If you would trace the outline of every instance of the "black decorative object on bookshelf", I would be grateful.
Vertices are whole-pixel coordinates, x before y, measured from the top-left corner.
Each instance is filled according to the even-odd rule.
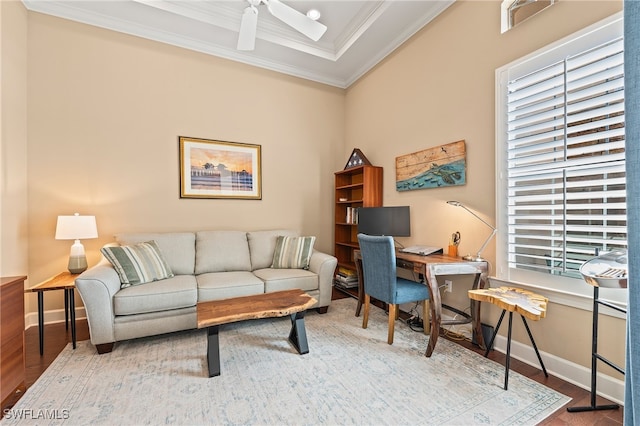
[[[347,163],[344,168],[344,170],[364,165],[371,165],[371,164],[364,154],[360,150],[356,148],[352,152]]]

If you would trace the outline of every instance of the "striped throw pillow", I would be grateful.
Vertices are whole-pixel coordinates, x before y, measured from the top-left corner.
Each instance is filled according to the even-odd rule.
[[[277,236],[276,245],[272,264],[271,268],[282,269],[292,268],[301,269],[308,269],[310,258],[312,253],[315,240],[315,236],[299,237]]]
[[[174,275],[170,267],[164,258],[155,241],[150,241],[128,246],[122,246],[102,247],[101,252],[114,267],[120,278],[122,288],[128,287],[173,277]]]

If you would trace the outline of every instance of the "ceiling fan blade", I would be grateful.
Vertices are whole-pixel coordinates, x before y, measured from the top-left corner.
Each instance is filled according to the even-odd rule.
[[[254,6],[250,6],[245,9],[242,17],[237,47],[238,50],[250,51],[254,50],[258,19],[258,11]]]
[[[328,28],[321,23],[313,20],[305,15],[277,0],[263,0],[271,14],[285,23],[308,37],[314,41],[318,41]]]

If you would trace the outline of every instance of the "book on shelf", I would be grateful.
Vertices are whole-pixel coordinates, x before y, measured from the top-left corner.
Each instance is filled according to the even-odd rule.
[[[357,276],[352,276],[348,277],[337,274],[335,277],[335,279],[341,282],[346,283],[353,283],[353,282],[357,283],[358,279]]]
[[[350,224],[357,224],[358,222],[358,208],[352,207],[347,207],[346,210],[346,214],[345,223]]]
[[[349,277],[352,276],[357,278],[357,273],[355,270],[340,266],[338,269],[338,274]]]
[[[356,279],[356,281],[344,282],[338,279],[334,279],[334,285],[337,287],[347,289],[354,288],[358,287],[358,283]]]

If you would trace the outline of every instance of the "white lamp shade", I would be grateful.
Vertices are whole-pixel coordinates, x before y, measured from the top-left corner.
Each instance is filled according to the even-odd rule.
[[[75,215],[63,216],[58,216],[56,230],[55,239],[62,240],[72,240],[97,238],[98,236],[95,216],[84,215],[82,216],[77,213]]]

